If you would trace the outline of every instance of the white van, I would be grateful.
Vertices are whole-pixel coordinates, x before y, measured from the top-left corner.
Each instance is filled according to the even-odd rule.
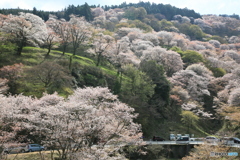
[[[175,141],[176,139],[175,134],[170,134],[170,138],[169,138],[171,141]]]

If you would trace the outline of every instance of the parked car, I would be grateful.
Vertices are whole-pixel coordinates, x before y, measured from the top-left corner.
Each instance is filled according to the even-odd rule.
[[[170,138],[171,141],[175,141],[176,139],[176,138],[175,134],[170,134],[169,140]]]
[[[8,144],[4,144],[3,147],[4,148],[3,151],[5,154],[8,154],[13,153],[11,154],[25,152],[24,148],[26,147],[26,144],[12,143]]]
[[[213,136],[208,136],[204,139],[208,142],[211,143],[215,142],[219,142],[219,139]]]
[[[25,152],[23,148],[25,147],[8,147],[10,148],[5,148],[4,151],[5,154],[11,154],[9,153],[13,154]]]
[[[29,144],[24,148],[25,150],[25,152],[29,152],[38,151],[43,151],[45,149],[44,146],[42,146],[38,144]]]
[[[21,145],[14,147],[10,146],[5,148],[4,151],[4,153],[8,153],[6,154],[13,153],[23,153],[28,152],[39,151],[43,151],[45,149],[44,146],[42,146],[38,144],[26,144],[28,145],[24,144],[26,145]]]
[[[176,143],[189,143],[190,138],[188,137],[190,136],[182,136],[176,140]]]
[[[155,141],[165,141],[165,139],[161,137],[157,136],[153,136],[152,140]]]

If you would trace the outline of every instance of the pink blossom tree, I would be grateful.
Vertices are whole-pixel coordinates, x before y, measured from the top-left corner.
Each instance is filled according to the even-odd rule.
[[[6,92],[8,89],[7,83],[8,81],[9,80],[0,78],[0,94],[2,94],[6,93]]]
[[[5,67],[0,68],[0,78],[6,79],[8,80],[9,92],[13,94],[17,92],[16,91],[18,86],[17,80],[21,77],[22,70],[23,68],[23,64],[19,63],[21,64],[8,65],[4,66]]]

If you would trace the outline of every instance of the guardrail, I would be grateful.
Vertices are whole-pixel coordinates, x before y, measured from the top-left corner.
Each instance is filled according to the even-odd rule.
[[[149,140],[151,141],[144,141],[146,144],[151,145],[186,145],[190,144],[195,145],[200,144],[215,145],[219,145],[221,144],[222,146],[222,143],[214,142],[198,141],[153,141]],[[233,143],[235,144],[226,144],[226,146],[234,147],[239,148],[240,148],[240,144],[239,144]]]
[[[205,142],[203,141],[145,141],[147,145],[148,144],[152,144],[167,145],[171,145],[186,144],[202,144]]]

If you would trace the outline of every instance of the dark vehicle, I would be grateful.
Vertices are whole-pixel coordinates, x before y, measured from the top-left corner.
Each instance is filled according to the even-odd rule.
[[[235,137],[233,137],[234,144],[235,143],[240,144],[240,139]]]
[[[179,138],[178,137],[177,141],[189,141],[189,137],[187,136],[183,136]]]
[[[161,137],[155,136],[153,136],[152,140],[155,141],[165,141],[165,139]]]
[[[190,138],[187,136],[183,136],[179,137],[176,141],[176,143],[189,143]]]

